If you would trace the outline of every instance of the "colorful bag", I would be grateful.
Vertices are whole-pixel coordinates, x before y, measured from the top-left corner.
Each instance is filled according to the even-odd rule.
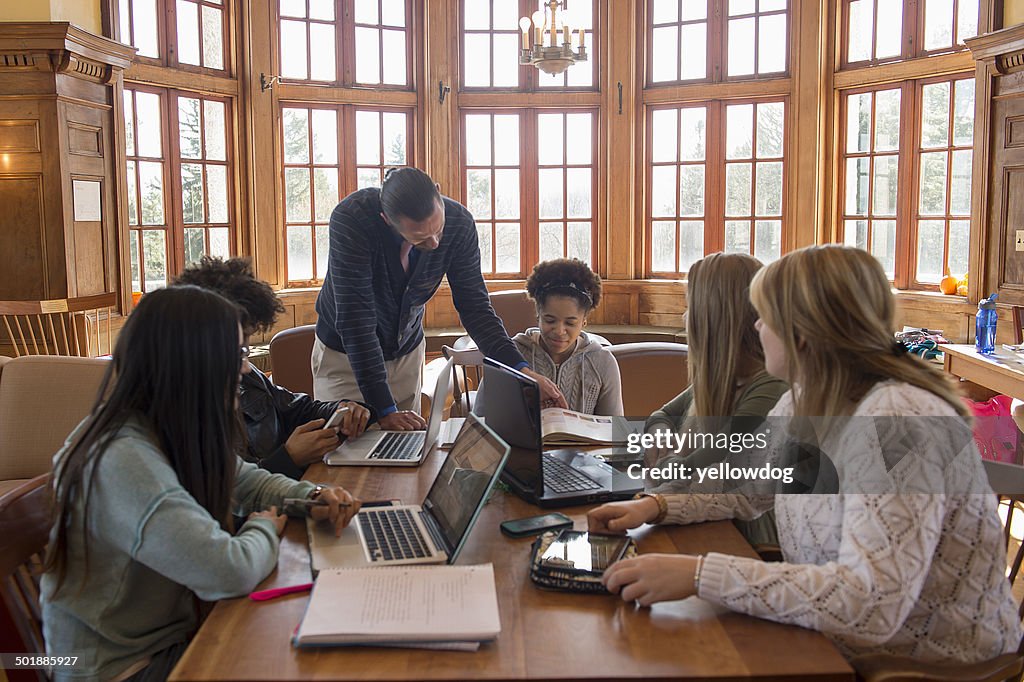
[[[987,401],[979,402],[963,399],[974,415],[974,438],[983,459],[1011,463],[1016,463],[1019,431],[1012,417],[1011,406],[1012,398],[1005,395],[997,395]]]

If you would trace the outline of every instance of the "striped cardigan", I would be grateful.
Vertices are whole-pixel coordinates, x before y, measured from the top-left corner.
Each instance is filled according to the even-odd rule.
[[[416,253],[408,274],[401,268],[397,233],[382,219],[379,188],[366,188],[349,195],[333,210],[329,230],[330,247],[326,277],[315,306],[319,317],[315,333],[325,346],[347,354],[365,401],[383,416],[393,411],[395,402],[387,384],[385,362],[412,352],[422,340],[424,307],[437,290],[446,274],[463,326],[486,355],[514,367],[524,362],[493,310],[480,269],[480,254],[475,220],[466,208],[445,196],[445,225],[440,244],[434,251]]]

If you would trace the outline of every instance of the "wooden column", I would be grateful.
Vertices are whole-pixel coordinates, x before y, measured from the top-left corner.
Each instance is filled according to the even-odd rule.
[[[94,35],[66,22],[44,23],[0,23],[0,207],[0,300],[39,300],[92,295],[119,290],[118,196],[115,186],[115,142],[114,107],[121,107],[112,84],[133,59],[135,49]]]

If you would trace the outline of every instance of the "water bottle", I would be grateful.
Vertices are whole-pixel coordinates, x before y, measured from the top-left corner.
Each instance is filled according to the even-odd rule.
[[[976,318],[976,349],[978,353],[985,354],[994,353],[997,323],[997,312],[995,302],[997,294],[993,294],[989,297],[980,301]]]

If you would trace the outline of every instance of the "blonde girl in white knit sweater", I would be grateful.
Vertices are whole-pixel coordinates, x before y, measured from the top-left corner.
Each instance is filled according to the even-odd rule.
[[[642,605],[696,595],[743,613],[824,632],[849,658],[864,653],[891,653],[928,661],[979,662],[1017,649],[1023,633],[1004,573],[1005,553],[996,504],[970,433],[965,410],[945,375],[893,345],[894,302],[884,270],[868,252],[843,246],[816,246],[793,252],[763,269],[754,279],[751,290],[768,371],[794,385],[768,417],[813,417],[821,447],[835,466],[840,494],[735,494],[648,495],[637,500],[602,505],[588,515],[592,531],[620,532],[648,523],[687,523],[728,518],[753,518],[774,506],[784,562],[772,563],[711,553],[705,556],[648,554],[614,564],[604,575],[608,589]],[[776,446],[772,452],[777,461],[786,449]]]

